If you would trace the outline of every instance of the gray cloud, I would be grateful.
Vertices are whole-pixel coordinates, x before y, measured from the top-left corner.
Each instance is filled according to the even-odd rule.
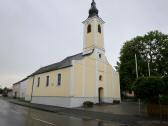
[[[88,14],[88,10],[90,7],[91,0],[66,0],[62,1],[56,0],[1,0],[0,3],[0,69],[0,84],[7,85],[8,86],[30,74],[40,67],[59,61],[68,56],[82,51],[83,41],[83,27],[81,22],[87,18]],[[151,30],[157,29],[165,33],[168,33],[168,18],[167,16],[168,10],[167,6],[168,2],[167,0],[96,0],[98,8],[100,12],[99,14],[106,23],[105,26],[105,40],[106,54],[110,62],[114,67],[119,56],[120,49],[125,41],[130,39],[138,35],[142,35]]]

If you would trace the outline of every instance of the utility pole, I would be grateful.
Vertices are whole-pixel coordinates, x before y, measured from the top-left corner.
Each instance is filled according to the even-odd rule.
[[[151,76],[150,67],[150,63],[148,61],[148,70],[149,78]]]
[[[136,71],[136,76],[138,79],[138,70],[137,57],[135,53],[135,59]]]
[[[136,52],[135,54],[135,59],[136,71],[136,76],[138,80],[138,66]],[[139,111],[140,115],[141,113],[141,101],[142,100],[138,99]]]

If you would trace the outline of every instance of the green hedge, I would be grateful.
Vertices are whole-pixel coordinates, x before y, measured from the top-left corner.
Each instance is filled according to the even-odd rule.
[[[84,107],[93,107],[94,103],[90,101],[85,101],[83,104]]]
[[[162,105],[168,105],[168,95],[164,95],[160,97],[160,101]]]
[[[168,97],[168,76],[166,76],[162,78],[165,84],[164,95],[165,93]]]
[[[158,95],[163,92],[165,85],[165,84],[161,78],[157,77],[142,77],[138,79],[137,79],[134,84],[133,90],[134,90],[137,97],[143,99],[145,99],[146,97],[150,98],[149,97],[159,96]]]
[[[166,83],[168,81],[164,77],[164,79],[160,77],[140,77],[142,78],[138,78],[135,82],[133,86],[133,89],[137,98],[139,98],[147,102],[154,103],[158,103],[159,101],[159,95],[163,97],[162,99],[162,103],[164,103],[164,99],[167,99],[164,96],[166,95],[164,94],[168,92],[168,87]]]

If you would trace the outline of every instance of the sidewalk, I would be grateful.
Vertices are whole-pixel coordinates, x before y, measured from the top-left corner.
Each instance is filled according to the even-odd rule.
[[[78,108],[80,109],[88,111],[99,112],[107,113],[116,114],[122,115],[141,116],[146,117],[147,115],[146,108],[145,110],[145,105],[143,104],[141,104],[140,109],[138,103],[136,102],[123,102],[120,104],[110,104],[100,105],[96,105],[92,108]]]
[[[136,125],[137,126],[168,126],[168,122],[167,121],[165,122],[161,125],[159,124],[159,120],[158,119],[150,118],[145,115],[140,115],[136,114],[136,112],[132,113],[127,113],[130,112],[127,110],[121,111],[119,108],[120,105],[110,105],[100,106],[96,106],[92,108],[67,108],[59,107],[44,105],[35,104],[24,102],[23,102],[16,100],[9,100],[11,103],[28,107],[45,111],[47,111],[59,114],[71,116],[78,117],[82,118],[86,120],[92,119],[109,121],[118,122],[119,122],[122,124]],[[135,110],[133,109],[132,109],[132,112]],[[131,105],[130,108],[131,110]]]

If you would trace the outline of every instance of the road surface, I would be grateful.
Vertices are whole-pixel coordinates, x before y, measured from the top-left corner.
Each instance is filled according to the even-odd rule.
[[[98,120],[93,120],[86,117],[85,119],[84,119],[62,115],[54,113],[47,112],[29,108],[20,106],[13,104],[2,98],[0,98],[0,126],[120,126],[120,123],[106,122]]]

